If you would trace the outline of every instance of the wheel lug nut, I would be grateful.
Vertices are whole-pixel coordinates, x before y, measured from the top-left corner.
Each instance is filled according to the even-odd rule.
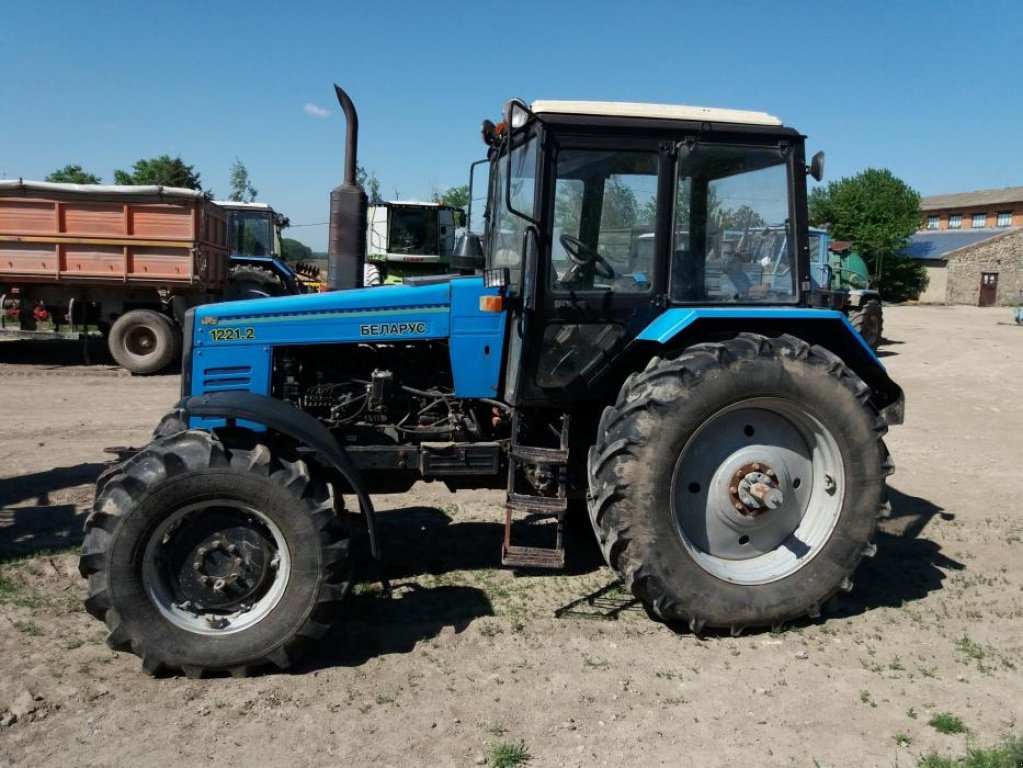
[[[729,493],[732,494],[737,494],[738,490],[736,486],[730,486],[729,489]]]
[[[734,506],[735,510],[741,512],[744,510],[743,505],[737,502]]]
[[[234,544],[229,544],[226,548],[228,553],[233,554],[237,553],[238,549],[238,547]]]
[[[752,469],[755,471],[759,471],[761,467],[762,466],[758,463],[754,463],[753,465],[752,463]]]
[[[237,565],[241,565],[243,561],[241,557],[235,557],[234,560],[234,564]]]
[[[200,570],[202,566],[202,562],[198,560],[197,560],[193,562],[193,568],[196,572]]]
[[[200,557],[204,557],[208,552],[208,549],[205,547],[200,547],[197,551],[197,555]]]

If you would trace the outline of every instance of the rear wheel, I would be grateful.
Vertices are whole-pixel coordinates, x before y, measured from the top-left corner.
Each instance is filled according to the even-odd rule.
[[[818,614],[821,606],[836,590],[852,588],[851,576],[861,558],[874,552],[872,541],[877,518],[886,512],[884,477],[893,469],[882,440],[887,425],[870,403],[868,387],[829,352],[791,337],[772,339],[748,334],[721,343],[696,345],[673,360],[654,359],[644,372],[629,377],[615,406],[605,410],[590,460],[590,514],[607,561],[657,618],[687,622],[695,632],[706,626],[740,630],[747,626],[777,626],[795,617]]]
[[[877,300],[871,298],[860,307],[849,311],[849,321],[860,334],[871,349],[877,350],[882,338],[883,326],[883,311],[881,303]]]
[[[346,518],[337,516],[327,485],[312,477],[304,461],[284,457],[259,443],[230,448],[205,432],[185,431],[154,442],[105,479],[87,523],[80,570],[90,581],[86,609],[107,624],[110,647],[139,654],[147,672],[180,671],[191,677],[218,670],[241,676],[267,663],[286,668],[309,644],[325,636],[348,585],[348,530]]]
[[[107,339],[109,351],[117,363],[130,372],[141,375],[157,373],[180,359],[181,351],[181,333],[177,325],[168,317],[155,310],[140,309],[127,312],[116,319],[111,327]]]
[[[281,296],[287,294],[287,288],[275,274],[269,270],[261,267],[246,265],[239,265],[231,268],[227,292],[225,297],[228,301]]]

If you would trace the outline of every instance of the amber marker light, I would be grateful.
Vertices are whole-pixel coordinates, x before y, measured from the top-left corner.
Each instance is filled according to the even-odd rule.
[[[499,295],[494,296],[481,296],[479,302],[479,307],[481,312],[491,312],[498,313],[503,311],[503,297]]]

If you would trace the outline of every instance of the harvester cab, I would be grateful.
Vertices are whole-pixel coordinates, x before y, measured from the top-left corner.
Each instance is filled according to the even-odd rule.
[[[245,673],[264,664],[285,666],[327,631],[351,582],[352,549],[365,545],[377,560],[387,552],[375,523],[373,494],[406,491],[422,479],[450,487],[504,489],[502,562],[519,569],[565,565],[563,527],[576,508],[593,531],[608,564],[653,616],[692,629],[762,627],[817,613],[836,592],[849,589],[859,559],[873,554],[875,522],[887,513],[885,478],[894,469],[882,437],[902,416],[902,392],[840,311],[812,308],[803,136],[768,113],[646,104],[512,100],[497,123],[482,124],[490,168],[481,276],[431,275],[399,285],[199,307],[188,314],[181,400],[158,427],[152,444],[100,477],[80,567],[89,580],[88,610],[108,624],[111,646],[141,654],[147,670]],[[366,197],[355,181],[357,122],[351,100],[337,88],[348,122],[345,182],[331,193],[330,288],[360,288],[366,250]],[[358,502],[367,536],[353,536],[344,495]]]

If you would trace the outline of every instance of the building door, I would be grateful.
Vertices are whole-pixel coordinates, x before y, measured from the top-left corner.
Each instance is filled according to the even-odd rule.
[[[982,272],[981,277],[979,306],[993,306],[996,301],[998,273],[988,272]]]

